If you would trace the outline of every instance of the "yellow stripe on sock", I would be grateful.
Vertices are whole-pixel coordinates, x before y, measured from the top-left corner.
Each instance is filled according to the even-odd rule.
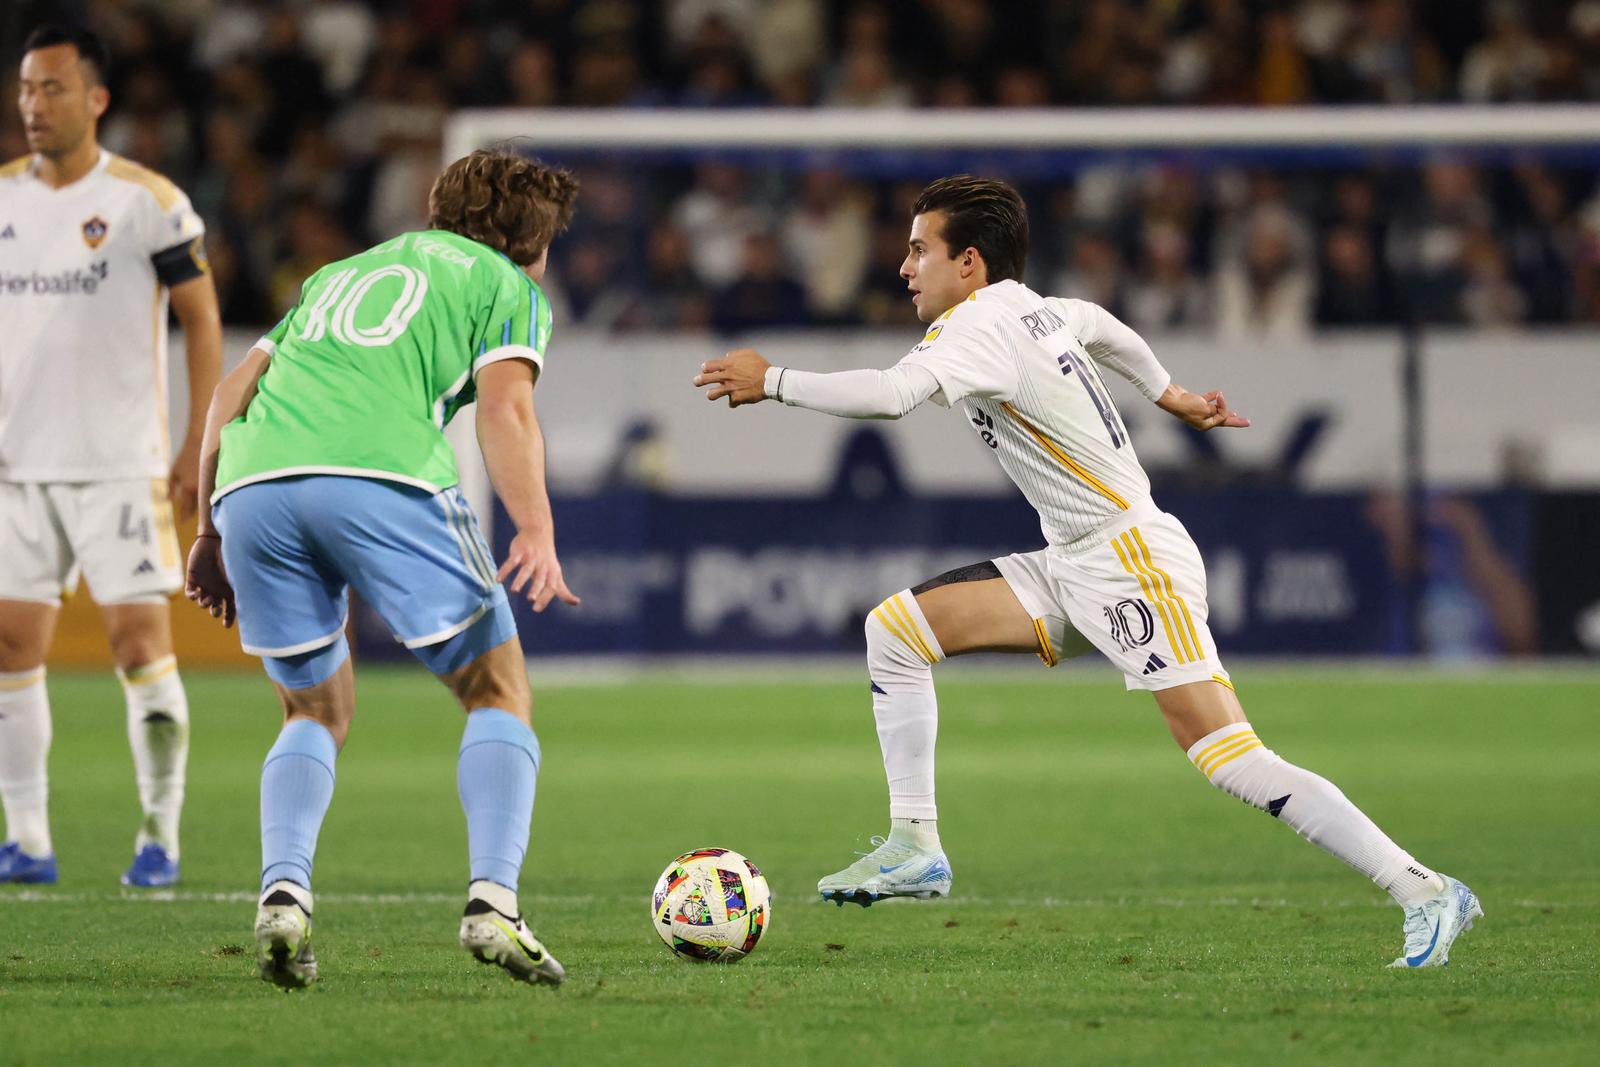
[[[873,610],[873,614],[880,622],[893,636],[904,644],[916,651],[915,646],[908,640],[898,624],[890,615],[887,610],[887,602],[883,602]]]
[[[168,655],[143,666],[125,672],[120,670],[116,673],[124,685],[144,685],[162,678],[177,671],[178,667],[175,656]]]
[[[1254,736],[1253,731],[1247,727],[1243,730],[1235,733],[1214,743],[1196,754],[1192,759],[1198,765],[1214,752],[1244,736]]]
[[[44,679],[46,672],[44,666],[27,672],[19,672],[7,677],[0,677],[0,691],[16,691],[31,687]]]
[[[893,636],[910,649],[920,658],[932,663],[912,639],[908,637],[901,625],[891,613],[887,600],[874,609],[874,614]]]
[[[1204,659],[1206,654],[1198,636],[1188,609],[1182,597],[1175,592],[1170,578],[1166,572],[1154,564],[1150,553],[1138,528],[1133,526],[1131,532],[1143,554],[1146,565],[1162,578],[1168,597],[1175,602],[1182,613],[1189,635],[1193,640],[1196,659]]]
[[[933,651],[930,644],[925,640],[914,618],[901,600],[900,595],[896,594],[889,600],[891,613],[898,613],[897,617],[906,625],[915,642],[918,649],[931,665],[937,663],[939,658]]]
[[[1251,750],[1264,747],[1264,743],[1254,738],[1251,743],[1233,751],[1211,765],[1205,772],[1209,780],[1221,767]]]
[[[1252,733],[1239,735],[1234,739],[1234,743],[1219,749],[1204,759],[1197,762],[1198,768],[1209,777],[1222,762],[1249,747],[1260,744],[1259,739]]]
[[[1127,572],[1136,577],[1147,600],[1155,606],[1160,617],[1172,651],[1179,664],[1187,662],[1175,631],[1165,603],[1152,587],[1148,579],[1130,560],[1133,549],[1130,541],[1125,552],[1120,537],[1112,541],[1112,546]]]

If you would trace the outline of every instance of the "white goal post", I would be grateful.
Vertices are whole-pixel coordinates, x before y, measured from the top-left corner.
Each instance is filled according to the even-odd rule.
[[[1431,150],[1552,149],[1600,154],[1600,104],[1355,106],[1279,108],[977,109],[466,109],[451,115],[442,138],[445,163],[495,143],[521,141],[534,153],[560,149],[594,153],[648,153],[675,150],[818,151],[994,150],[1011,153],[1035,151],[1159,153],[1365,151]],[[461,459],[462,488],[488,530],[492,525],[492,499],[470,420],[456,420],[449,435]]]
[[[473,109],[456,112],[445,125],[444,150],[447,161],[498,141],[527,137],[538,147],[627,150],[716,148],[998,148],[1017,149],[1308,148],[1600,146],[1600,104],[1256,108],[1186,108],[962,110],[916,109],[727,109]]]

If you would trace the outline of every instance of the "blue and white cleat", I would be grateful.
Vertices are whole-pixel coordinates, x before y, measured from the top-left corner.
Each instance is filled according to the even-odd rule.
[[[136,855],[130,867],[121,877],[121,885],[148,888],[170,887],[179,881],[180,867],[178,861],[170,856],[163,847],[155,843],[147,843]]]
[[[848,901],[866,907],[879,900],[895,897],[931,899],[949,896],[953,874],[943,851],[927,851],[876,836],[870,839],[875,848],[847,868],[821,879],[817,886],[823,900],[833,901],[841,907]]]
[[[1456,938],[1471,928],[1475,919],[1484,915],[1478,899],[1469,887],[1448,876],[1442,875],[1446,887],[1441,894],[1418,905],[1406,907],[1404,924],[1405,946],[1403,955],[1390,965],[1396,968],[1412,968],[1447,965],[1450,948]]]
[[[22,851],[17,842],[7,842],[0,846],[0,883],[33,884],[54,884],[59,880],[55,855],[34,856]]]

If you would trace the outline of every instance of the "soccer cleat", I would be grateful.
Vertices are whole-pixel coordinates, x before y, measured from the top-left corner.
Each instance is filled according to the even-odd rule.
[[[0,883],[35,884],[55,884],[59,878],[54,854],[38,857],[23,852],[16,842],[7,842],[0,846]]]
[[[126,886],[156,888],[172,886],[179,880],[180,867],[178,861],[170,856],[163,847],[155,843],[147,843],[136,855],[130,867],[121,877],[121,885]]]
[[[303,988],[318,979],[317,963],[311,947],[311,896],[309,891],[291,882],[279,880],[267,888],[261,899],[255,923],[255,938],[257,943],[259,972],[263,979],[285,989]]]
[[[469,901],[462,918],[459,935],[460,945],[481,962],[499,966],[518,980],[534,984],[560,985],[565,977],[564,968],[533,934],[521,917],[509,917],[482,899],[474,898]]]
[[[1475,919],[1484,915],[1478,899],[1469,887],[1450,877],[1441,875],[1445,883],[1444,892],[1418,905],[1405,907],[1404,931],[1405,941],[1404,954],[1390,965],[1396,968],[1411,968],[1447,965],[1450,946],[1458,936],[1471,928]]]
[[[881,899],[892,897],[931,899],[949,895],[952,881],[951,867],[942,851],[927,851],[876,836],[870,839],[874,849],[846,868],[819,881],[818,890],[824,900],[832,900],[840,906],[847,902],[868,906]]]

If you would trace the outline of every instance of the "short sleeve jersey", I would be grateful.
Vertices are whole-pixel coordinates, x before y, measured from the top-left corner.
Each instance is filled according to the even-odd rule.
[[[26,482],[122,480],[165,477],[169,458],[167,336],[168,288],[205,273],[204,226],[182,191],[160,175],[104,150],[88,175],[57,189],[39,179],[37,158],[25,157],[0,168],[0,452],[0,480]]]
[[[1089,535],[1149,494],[1149,482],[1098,369],[1073,331],[1074,301],[1042,297],[1016,281],[1004,281],[981,289],[943,315],[901,362],[929,370],[940,384],[932,399],[946,408],[961,402],[971,426],[1040,515],[1042,532],[1051,545],[1069,545]]]
[[[245,414],[223,427],[214,500],[245,484],[303,474],[341,474],[391,480],[437,492],[458,482],[454,453],[442,430],[457,412],[476,398],[475,375],[492,362],[516,357],[541,370],[552,327],[549,304],[538,287],[504,255],[476,241],[443,231],[410,232],[318,271],[304,283],[299,304],[257,344],[272,357]]]

